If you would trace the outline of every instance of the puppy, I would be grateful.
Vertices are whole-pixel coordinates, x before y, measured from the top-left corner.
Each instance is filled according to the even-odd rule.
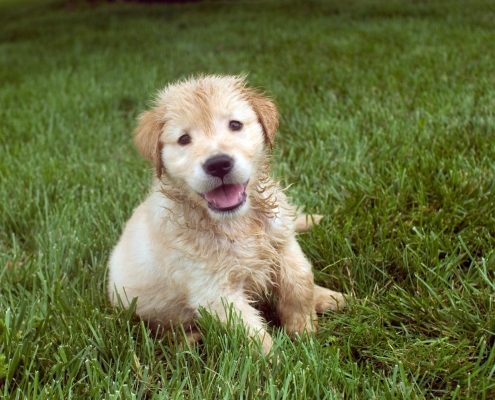
[[[140,152],[154,167],[154,177],[151,191],[143,203],[136,208],[110,258],[108,287],[111,304],[128,306],[136,298],[136,311],[140,318],[167,328],[181,324],[196,338],[194,323],[199,308],[203,307],[219,317],[222,322],[227,320],[230,306],[239,315],[250,335],[259,337],[266,353],[270,351],[272,342],[256,304],[267,302],[273,304],[282,325],[289,334],[314,331],[316,320],[315,313],[343,307],[344,299],[341,294],[314,284],[312,270],[295,237],[296,223],[299,230],[308,229],[313,220],[304,216],[295,219],[295,211],[278,185],[269,176],[269,156],[278,126],[278,112],[273,102],[261,93],[246,86],[243,78],[230,76],[204,76],[171,84],[159,93],[153,108],[140,116],[135,138],[136,145]]]

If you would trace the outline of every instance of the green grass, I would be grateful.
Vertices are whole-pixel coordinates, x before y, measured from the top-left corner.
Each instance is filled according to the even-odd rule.
[[[490,1],[334,1],[322,2],[234,2],[169,5],[104,4],[67,7],[58,2],[5,2],[0,11],[0,398],[35,399],[186,399],[420,398],[492,399],[495,395],[495,72],[495,6]],[[315,267],[317,282],[356,296],[346,311],[323,316],[317,336],[293,342],[274,329],[276,356],[271,361],[259,356],[254,344],[245,339],[241,327],[227,330],[206,315],[200,321],[205,337],[203,345],[188,349],[174,339],[154,339],[132,313],[110,309],[105,292],[106,258],[131,212],[147,191],[151,171],[132,146],[131,134],[137,114],[144,109],[154,92],[167,82],[196,73],[249,73],[250,84],[267,89],[277,101],[282,115],[273,171],[287,187],[294,202],[309,211],[328,215],[321,226],[299,240]]]

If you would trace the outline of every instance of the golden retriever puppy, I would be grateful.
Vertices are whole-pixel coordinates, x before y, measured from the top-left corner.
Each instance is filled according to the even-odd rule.
[[[160,92],[153,108],[140,116],[135,138],[135,142],[141,154],[153,164],[155,174],[151,191],[143,203],[136,208],[110,258],[108,287],[111,303],[127,306],[136,298],[136,312],[142,319],[167,327],[180,324],[192,329],[199,308],[203,307],[226,322],[230,306],[240,316],[250,335],[259,337],[266,353],[270,351],[272,342],[256,304],[269,301],[273,304],[282,325],[288,333],[295,334],[315,330],[315,312],[341,308],[345,301],[341,294],[315,285],[312,270],[295,237],[296,223],[300,231],[308,228],[312,221],[305,217],[295,218],[295,211],[278,185],[270,178],[268,160],[278,126],[278,112],[273,102],[257,91],[247,87],[243,78],[228,76],[203,76],[170,85]]]

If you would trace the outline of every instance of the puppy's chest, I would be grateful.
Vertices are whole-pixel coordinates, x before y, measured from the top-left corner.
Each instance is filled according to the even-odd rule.
[[[183,249],[188,252],[189,259],[195,259],[201,262],[207,270],[216,275],[227,278],[230,283],[234,284],[243,283],[248,286],[266,286],[271,279],[280,262],[280,250],[281,243],[268,233],[261,227],[249,227],[241,229],[218,232],[210,231],[190,232],[187,236],[187,241],[181,241],[185,245]]]
[[[265,292],[271,284],[275,272],[278,268],[280,261],[279,250],[276,245],[266,233],[261,231],[256,234],[232,239],[219,239],[224,242],[224,251],[219,254],[224,261],[226,276],[230,285],[237,286],[241,286],[246,290],[252,293],[258,293]]]
[[[236,260],[240,268],[244,266],[248,266],[252,268],[271,268],[273,265],[278,263],[278,258],[279,254],[276,245],[271,241],[269,236],[264,232],[260,231],[252,235],[235,238],[222,239],[225,241],[225,253],[224,255],[227,259]]]

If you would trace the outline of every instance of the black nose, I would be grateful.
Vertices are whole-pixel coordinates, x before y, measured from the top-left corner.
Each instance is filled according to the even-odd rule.
[[[204,163],[203,168],[207,174],[217,177],[222,178],[230,172],[234,164],[234,160],[230,156],[223,154],[215,156],[210,158]]]

